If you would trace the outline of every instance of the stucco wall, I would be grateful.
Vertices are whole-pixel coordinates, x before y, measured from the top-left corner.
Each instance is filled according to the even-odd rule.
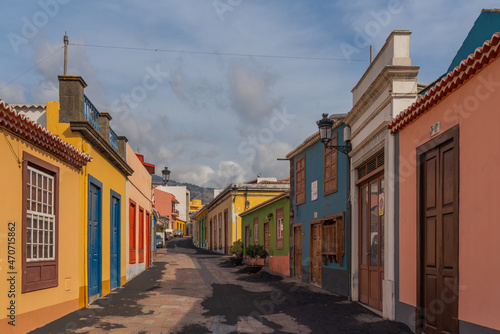
[[[342,212],[346,212],[347,194],[347,156],[340,152],[337,153],[337,192],[323,196],[323,162],[324,146],[322,142],[318,141],[303,152],[294,158],[294,163],[305,155],[305,203],[298,206],[294,204],[294,224],[302,224],[302,230],[304,235],[302,239],[302,261],[303,266],[309,266],[310,248],[310,221],[323,218],[325,216]],[[338,263],[330,262],[324,267],[339,269],[347,269],[348,246],[347,234],[348,228],[348,220],[346,216],[345,223],[345,239],[346,251],[343,258],[343,265],[339,267]],[[318,179],[318,199],[311,202],[311,183]],[[343,126],[334,130],[338,137],[338,145],[346,145],[343,141]],[[291,200],[295,203],[295,197]]]
[[[484,326],[500,330],[500,319],[497,314],[500,309],[500,289],[497,281],[500,276],[500,266],[496,265],[500,247],[498,240],[500,230],[497,207],[500,197],[498,191],[500,184],[500,151],[496,148],[500,142],[500,132],[498,128],[500,117],[498,110],[500,99],[498,78],[500,74],[500,61],[496,60],[486,68],[432,109],[424,114],[399,133],[400,151],[400,212],[399,216],[400,226],[399,240],[400,248],[399,274],[400,280],[399,296],[402,302],[415,306],[417,299],[417,262],[416,246],[417,214],[416,197],[417,193],[416,172],[416,148],[430,140],[430,125],[440,121],[440,134],[458,124],[459,128],[459,155],[460,159],[459,172],[460,176],[459,183],[459,319]]]
[[[127,142],[127,163],[135,172],[128,178],[127,185],[127,199],[125,204],[127,208],[126,212],[127,214],[125,222],[126,228],[126,251],[127,277],[127,281],[144,270],[148,264],[146,264],[146,254],[145,254],[143,263],[139,263],[139,253],[136,254],[136,264],[129,264],[129,247],[130,240],[129,236],[130,230],[130,220],[128,207],[129,199],[135,202],[137,206],[137,210],[142,207],[147,212],[151,214],[151,176],[139,159],[129,144]],[[155,231],[150,227],[154,224],[151,215],[150,218],[150,226],[146,226],[146,213],[144,216],[144,240],[144,252],[151,251],[147,249],[147,236],[146,229],[150,229],[150,236],[155,236]],[[136,218],[136,240],[135,244],[139,245],[139,231],[138,227],[141,222],[139,222],[139,215],[137,211]],[[154,247],[154,241],[150,241],[150,245]]]
[[[3,311],[0,315],[0,333],[25,333],[60,317],[79,308],[79,262],[83,261],[78,255],[78,245],[82,238],[78,231],[78,216],[80,199],[78,190],[80,177],[79,170],[61,161],[52,155],[30,144],[21,139],[2,130],[0,134],[0,154],[2,158],[2,171],[0,175],[0,213],[0,225],[2,229],[0,233],[0,266],[2,274],[1,288],[5,288],[0,295],[0,307]],[[58,217],[59,221],[58,248],[58,286],[22,294],[22,183],[22,176],[23,168],[20,168],[7,142],[11,144],[14,151],[22,160],[24,151],[59,168],[59,190]],[[8,272],[8,222],[15,222],[15,254],[11,255],[15,258],[15,269],[10,271],[17,272],[15,283],[15,298],[7,298],[10,288],[7,284]],[[11,300],[15,300],[16,314],[16,327],[7,325],[7,309]]]
[[[87,249],[87,210],[88,176],[90,175],[103,183],[102,194],[102,222],[101,226],[102,236],[101,265],[102,271],[102,295],[104,296],[110,292],[110,212],[111,190],[117,193],[121,196],[120,253],[120,280],[123,285],[126,281],[126,261],[127,257],[126,240],[126,230],[127,226],[125,217],[127,217],[126,210],[126,177],[115,167],[97,150],[86,140],[78,133],[70,131],[69,123],[59,123],[59,102],[47,102],[47,127],[49,131],[60,136],[64,140],[71,144],[81,151],[90,154],[93,160],[84,167],[80,179],[79,190],[84,199],[80,202],[79,211],[79,216],[80,222],[78,232],[82,236],[78,250],[80,258],[86,259]],[[81,262],[79,285],[80,283],[80,307],[85,307],[88,303],[87,288],[87,266],[86,261]]]

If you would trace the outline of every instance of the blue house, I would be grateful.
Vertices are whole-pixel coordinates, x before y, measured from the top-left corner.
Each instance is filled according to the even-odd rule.
[[[290,275],[300,279],[304,282],[318,285],[325,289],[341,295],[348,296],[350,289],[349,281],[350,265],[350,216],[348,200],[349,174],[349,157],[337,150],[325,148],[320,139],[318,132],[307,139],[287,155],[290,162],[291,193],[290,232],[291,236],[290,255]],[[347,145],[344,141],[344,130],[346,126],[342,119],[336,118],[332,128],[332,139],[329,145]]]

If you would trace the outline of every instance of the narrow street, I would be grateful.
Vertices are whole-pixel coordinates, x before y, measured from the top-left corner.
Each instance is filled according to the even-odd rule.
[[[384,320],[357,304],[291,278],[274,275],[266,271],[251,275],[247,274],[244,266],[233,267],[227,257],[196,249],[188,238],[169,240],[166,248],[161,249],[153,266],[129,282],[87,308],[81,309],[32,332],[37,333],[249,333],[411,333],[405,325]]]

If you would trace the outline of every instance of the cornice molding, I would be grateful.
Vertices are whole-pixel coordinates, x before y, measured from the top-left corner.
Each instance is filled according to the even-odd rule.
[[[70,121],[70,127],[71,131],[78,132],[86,139],[101,153],[106,157],[111,164],[117,168],[120,172],[126,176],[132,175],[134,171],[111,145],[107,141],[103,139],[99,132],[87,121]]]

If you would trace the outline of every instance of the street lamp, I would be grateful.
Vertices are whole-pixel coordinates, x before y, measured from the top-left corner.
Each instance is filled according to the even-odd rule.
[[[326,148],[335,149],[347,155],[352,150],[352,146],[348,141],[346,145],[329,145],[331,139],[332,133],[332,126],[334,121],[328,117],[328,113],[322,113],[322,119],[316,122],[318,126],[320,138]]]
[[[164,185],[166,185],[168,182],[170,177],[171,171],[167,168],[169,167],[165,167],[162,171],[162,177]]]

